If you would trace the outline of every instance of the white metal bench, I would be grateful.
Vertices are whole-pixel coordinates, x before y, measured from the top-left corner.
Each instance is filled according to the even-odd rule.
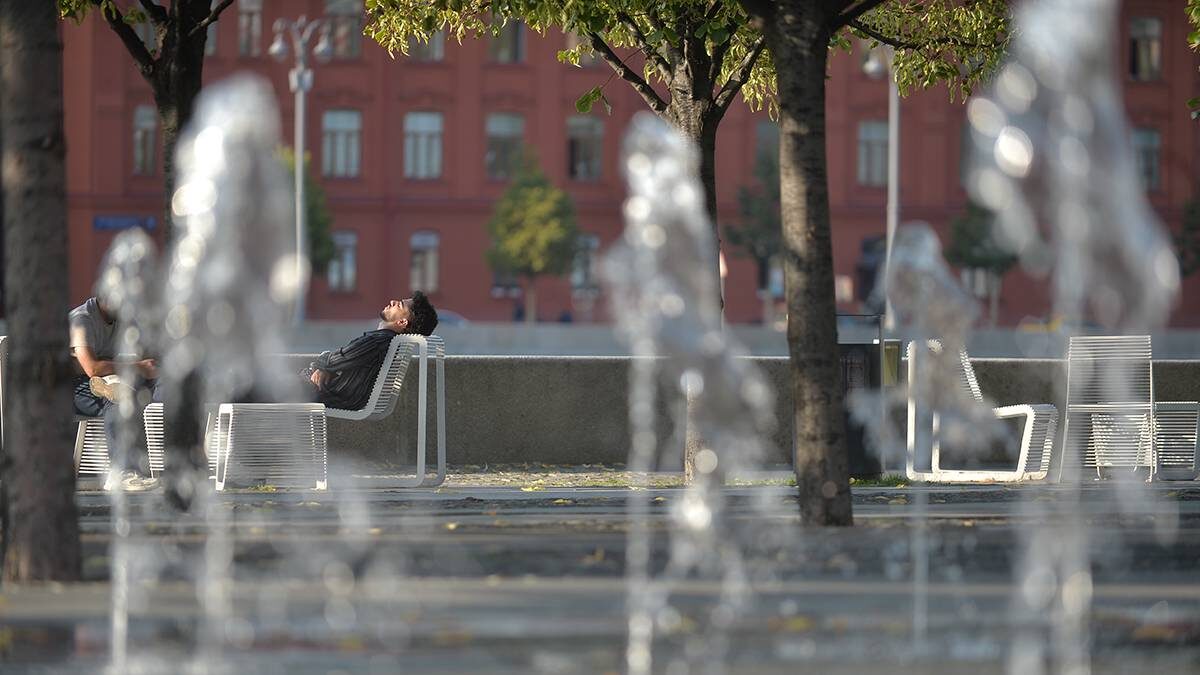
[[[417,355],[418,381],[416,472],[413,480],[400,482],[399,487],[437,486],[444,482],[446,475],[444,341],[437,335],[425,336],[406,334],[398,334],[392,339],[368,401],[360,410],[347,410],[326,407],[325,415],[332,418],[359,421],[376,421],[392,416],[413,357]],[[431,350],[434,356],[436,381],[437,475],[431,480],[426,478],[426,432],[428,377],[428,362]]]
[[[935,409],[928,419],[932,428],[929,436],[931,457],[929,472],[915,469],[915,458],[917,450],[918,426],[924,422],[912,389],[924,350],[941,350],[941,341],[930,340],[924,349],[918,349],[915,341],[908,344],[908,371],[909,383],[907,451],[906,473],[910,479],[934,482],[1012,482],[1044,479],[1048,476],[1057,427],[1058,411],[1053,404],[1020,404],[991,408],[997,420],[1024,418],[1016,462],[1013,470],[966,469],[945,469],[941,467],[940,416]],[[958,356],[960,384],[975,402],[983,404],[983,397],[972,365],[966,352],[960,350]]]
[[[1193,401],[1172,402],[1156,401],[1154,395],[1151,336],[1074,336],[1069,340],[1067,372],[1067,408],[1065,438],[1066,451],[1059,478],[1067,468],[1093,470],[1099,479],[1106,471],[1128,471],[1147,470],[1151,478],[1192,480],[1197,476],[1197,426],[1200,415],[1200,404]]]

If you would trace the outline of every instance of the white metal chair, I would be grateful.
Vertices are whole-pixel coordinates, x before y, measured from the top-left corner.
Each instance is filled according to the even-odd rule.
[[[77,475],[88,475],[107,476],[110,467],[109,455],[103,417],[92,417],[76,415],[77,429],[74,454]],[[162,403],[151,403],[143,411],[144,427],[146,431],[149,466],[152,476],[157,476],[163,471],[164,461],[162,435]]]
[[[327,440],[324,405],[319,403],[225,403],[218,407],[215,458],[210,455],[210,465],[214,468],[215,490],[223,490],[232,475],[238,480],[257,481],[280,487],[310,487],[319,491],[327,489]]]
[[[1059,473],[1060,479],[1067,466],[1094,470],[1099,478],[1105,469],[1149,469],[1152,475],[1157,468],[1155,457],[1155,436],[1153,432],[1154,402],[1151,337],[1147,335],[1135,336],[1076,336],[1069,339],[1067,366],[1067,407],[1065,421],[1065,452]]]
[[[1048,473],[1057,426],[1058,414],[1056,407],[1050,404],[1021,404],[992,408],[993,413],[997,420],[1024,418],[1016,464],[1013,470],[963,469],[941,469],[940,416],[936,410],[929,415],[930,471],[919,471],[914,467],[919,437],[926,435],[918,432],[918,425],[925,423],[912,389],[924,351],[941,351],[941,341],[929,340],[924,350],[917,349],[917,343],[911,341],[908,346],[908,376],[909,380],[907,452],[906,472],[910,480],[920,480],[932,482],[1011,482],[1046,479]],[[960,350],[958,356],[961,387],[978,403],[983,403],[983,397],[974,371],[966,351]]]
[[[1155,472],[1157,477],[1164,480],[1195,480],[1200,474],[1200,402],[1189,401],[1185,402],[1155,402],[1154,428]]]
[[[375,421],[389,417],[394,411],[411,362],[414,355],[418,357],[418,385],[416,469],[414,480],[401,482],[400,487],[436,486],[444,482],[446,475],[444,341],[437,335],[425,336],[406,334],[398,334],[392,339],[369,398],[363,408],[356,410],[325,408],[325,416],[333,418],[360,421]],[[436,380],[437,473],[431,481],[426,478],[426,430],[429,354],[432,349],[435,360]]]

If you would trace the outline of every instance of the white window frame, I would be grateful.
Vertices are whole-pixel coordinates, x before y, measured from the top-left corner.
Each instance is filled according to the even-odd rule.
[[[858,185],[873,187],[887,187],[887,171],[888,129],[886,121],[872,120],[863,120],[858,123],[856,177]]]
[[[518,64],[525,61],[525,38],[524,23],[519,20],[509,20],[500,30],[500,34],[490,36],[488,47],[489,58],[492,63],[503,64]]]
[[[524,140],[525,123],[524,116],[516,113],[498,112],[488,114],[485,119],[485,135],[486,139],[485,158],[485,166],[489,180],[506,180],[510,178],[518,160]]]
[[[575,293],[596,291],[599,286],[598,273],[598,254],[600,246],[600,241],[598,235],[587,233],[578,235],[576,245],[576,253],[572,263],[570,278],[572,288]]]
[[[238,0],[238,55],[242,57],[257,57],[261,55],[263,0]]]
[[[361,173],[361,160],[362,112],[354,109],[329,109],[324,112],[322,118],[322,176],[334,178],[358,178]]]
[[[422,230],[413,233],[410,239],[411,258],[410,263],[410,291],[421,291],[428,295],[436,293],[439,287],[439,261],[440,236],[436,231]]]
[[[440,29],[430,35],[427,41],[422,41],[415,38],[410,38],[409,45],[409,58],[413,61],[423,63],[435,63],[444,61],[445,51],[445,29]]]
[[[603,145],[603,120],[591,115],[573,115],[567,118],[567,146],[568,176],[571,180],[581,182],[594,182],[600,180],[602,173]]]
[[[1132,130],[1131,135],[1139,177],[1146,191],[1155,191],[1162,188],[1162,174],[1161,170],[1162,154],[1162,139],[1161,134],[1157,129],[1149,127],[1137,127]]]
[[[364,9],[362,0],[325,0],[325,14],[329,24],[334,59],[346,60],[360,58],[362,50],[362,40]]]
[[[350,293],[357,290],[357,263],[358,233],[350,230],[335,231],[331,235],[335,252],[326,269],[326,276],[330,291],[337,293]]]
[[[140,176],[154,176],[157,172],[158,116],[156,108],[152,105],[143,104],[135,107],[132,122],[132,139],[133,151],[132,174]]]
[[[443,170],[444,115],[438,111],[409,111],[404,117],[404,176],[409,179],[432,180],[441,178]]]
[[[1145,82],[1162,80],[1163,55],[1162,48],[1163,21],[1156,17],[1138,16],[1130,18],[1129,29],[1129,75],[1134,81]]]

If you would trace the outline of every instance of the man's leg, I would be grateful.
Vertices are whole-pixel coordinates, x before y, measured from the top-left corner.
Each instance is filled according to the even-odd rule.
[[[143,417],[144,406],[153,398],[154,386],[145,386],[137,389],[129,403],[131,409],[127,419],[123,419],[120,405],[106,400],[107,406],[104,411],[106,439],[109,445],[109,454],[111,465],[123,472],[133,472],[143,476],[151,476]]]
[[[90,389],[89,380],[85,375],[76,380],[74,388],[74,405],[76,414],[92,417],[98,417],[103,414],[106,405],[110,402],[106,399],[94,395]]]

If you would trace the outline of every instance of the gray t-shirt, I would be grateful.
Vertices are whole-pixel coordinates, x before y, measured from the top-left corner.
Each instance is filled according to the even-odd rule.
[[[117,337],[115,319],[111,324],[102,317],[96,297],[92,297],[69,313],[69,327],[70,331],[69,344],[73,355],[75,347],[89,347],[97,360],[114,360],[116,353],[116,343]]]

